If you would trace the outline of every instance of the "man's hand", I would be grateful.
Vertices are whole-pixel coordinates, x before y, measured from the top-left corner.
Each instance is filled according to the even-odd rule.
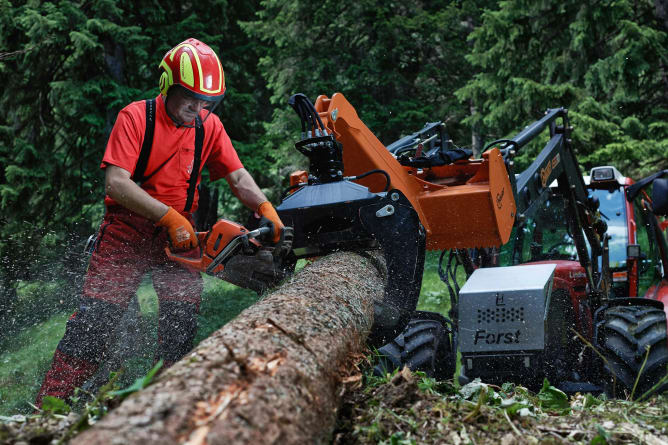
[[[284,225],[280,219],[276,211],[272,205],[269,201],[264,201],[258,208],[257,212],[261,217],[265,218],[272,222],[273,228],[273,237],[272,242],[277,243],[280,239],[281,233],[281,229],[283,229]]]
[[[175,250],[179,250],[183,251],[192,249],[198,246],[198,241],[193,228],[188,220],[178,212],[171,207],[169,207],[167,212],[155,225],[167,228],[172,247]]]

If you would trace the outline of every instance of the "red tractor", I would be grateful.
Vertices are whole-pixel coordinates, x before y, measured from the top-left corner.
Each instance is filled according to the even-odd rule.
[[[665,317],[660,311],[668,312],[668,252],[665,235],[666,221],[661,222],[653,210],[652,201],[641,185],[634,187],[634,180],[623,176],[614,166],[594,167],[589,176],[584,178],[590,196],[599,203],[598,210],[607,225],[607,262],[609,266],[609,303],[595,311],[588,299],[587,274],[578,260],[578,254],[571,230],[567,227],[563,196],[554,183],[548,198],[532,215],[519,223],[515,228],[509,242],[501,247],[499,257],[488,262],[497,262],[502,266],[551,264],[555,266],[552,288],[553,295],[562,295],[565,301],[560,302],[566,318],[576,322],[564,325],[572,332],[571,338],[566,340],[569,350],[577,351],[581,358],[589,357],[591,363],[598,362],[591,352],[582,355],[584,344],[581,339],[587,339],[606,356],[610,374],[621,380],[621,388],[631,389],[640,370],[649,378],[640,380],[642,389],[646,390],[666,374],[665,339]],[[568,390],[597,389],[582,383],[582,375],[562,381],[562,386]],[[588,367],[589,381],[602,379],[595,370]],[[655,185],[655,201],[666,190],[664,185]],[[625,300],[626,297],[641,297],[646,300]],[[647,346],[651,349],[645,360]],[[638,332],[643,325],[646,331]]]
[[[588,391],[614,394],[631,393],[637,380],[636,396],[651,389],[667,375],[666,317],[668,298],[668,249],[665,236],[666,221],[656,215],[666,215],[668,181],[655,175],[634,185],[634,181],[621,175],[614,167],[596,167],[585,180],[587,195],[581,192],[575,161],[568,152],[557,155],[548,145],[532,165],[514,179],[518,197],[518,216],[508,243],[497,249],[443,251],[438,271],[450,292],[452,309],[448,315],[417,311],[402,334],[379,349],[381,360],[375,371],[379,373],[404,365],[436,377],[450,378],[454,372],[457,350],[461,355],[460,383],[464,384],[476,377],[492,382],[513,381],[537,387],[545,377],[567,392]],[[587,222],[577,216],[577,206],[587,200],[607,225],[601,254],[592,259],[591,236],[586,236],[599,221]],[[548,164],[551,168],[559,163],[566,164],[557,180],[539,193],[530,183],[537,183]],[[461,265],[469,280],[460,290],[457,285],[457,271]],[[643,189],[654,182],[653,201]],[[607,359],[603,362],[592,348],[596,349]]]

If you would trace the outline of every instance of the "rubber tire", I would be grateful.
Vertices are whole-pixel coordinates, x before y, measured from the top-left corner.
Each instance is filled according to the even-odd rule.
[[[405,347],[402,356],[403,363],[413,371],[422,371],[428,376],[440,380],[452,379],[455,372],[456,361],[452,352],[451,342],[447,328],[437,320],[412,320],[404,332]]]
[[[373,370],[373,375],[380,377],[390,374],[396,369],[400,369],[403,365],[402,359],[402,355],[405,345],[403,333],[401,333],[395,339],[378,349],[378,361]]]
[[[374,375],[382,376],[404,366],[408,366],[410,370],[424,372],[427,376],[440,380],[451,379],[455,373],[456,361],[452,348],[448,330],[441,321],[425,319],[412,319],[404,331],[392,341],[379,349],[379,362],[374,368]]]
[[[642,367],[642,373],[633,396],[637,398],[644,394],[665,376],[668,363],[668,346],[666,336],[666,317],[663,310],[654,307],[642,305],[632,305],[630,306],[615,306],[605,310],[604,317],[599,336],[601,350],[608,363],[603,365],[606,383],[606,393],[612,397],[624,397],[631,394],[637,376]],[[650,349],[646,364],[643,369],[647,345]],[[668,388],[665,384],[657,390],[661,392]],[[613,385],[615,375],[618,379]]]

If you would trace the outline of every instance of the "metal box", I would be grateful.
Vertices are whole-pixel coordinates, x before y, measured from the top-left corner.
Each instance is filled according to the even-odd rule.
[[[461,289],[459,295],[459,328],[458,337],[459,347],[462,354],[493,353],[503,351],[520,351],[543,350],[545,346],[546,323],[555,266],[554,264],[541,264],[477,269]]]

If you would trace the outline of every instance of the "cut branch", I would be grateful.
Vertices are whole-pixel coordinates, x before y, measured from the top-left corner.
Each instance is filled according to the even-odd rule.
[[[106,443],[110,444],[185,443],[190,445],[242,443],[327,443],[335,422],[341,392],[340,387],[351,357],[360,353],[373,320],[373,301],[384,297],[384,279],[376,266],[383,257],[367,258],[348,252],[341,252],[321,259],[306,267],[294,277],[201,343],[194,351],[161,375],[157,382],[145,390],[131,396],[92,428],[73,439],[72,444]]]

